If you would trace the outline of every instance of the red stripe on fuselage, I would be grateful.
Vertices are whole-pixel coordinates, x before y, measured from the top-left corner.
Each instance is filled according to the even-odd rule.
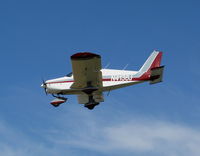
[[[142,76],[138,78],[132,78],[132,80],[127,80],[130,81],[142,81],[149,80],[149,78],[145,77],[143,78]],[[72,80],[70,81],[64,81],[54,82],[50,82],[46,84],[51,84],[62,83],[66,83],[75,82]],[[123,82],[126,80],[119,80],[105,79],[101,79],[104,81],[109,81],[116,82],[121,81],[119,82]]]
[[[47,84],[51,84],[60,83],[64,83],[75,82],[72,80],[70,81],[63,81],[51,82],[45,83]]]

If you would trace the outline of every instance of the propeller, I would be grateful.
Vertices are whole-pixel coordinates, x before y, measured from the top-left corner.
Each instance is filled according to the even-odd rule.
[[[45,94],[47,95],[48,94],[46,88],[47,88],[47,84],[44,80],[43,78],[42,81],[43,82],[41,86],[43,89],[44,87]]]

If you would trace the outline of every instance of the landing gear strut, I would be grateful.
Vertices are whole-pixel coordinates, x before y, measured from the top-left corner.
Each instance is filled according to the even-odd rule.
[[[91,110],[94,109],[95,106],[99,104],[100,103],[95,102],[92,95],[90,95],[89,98],[89,102],[84,105],[84,107],[85,107]]]

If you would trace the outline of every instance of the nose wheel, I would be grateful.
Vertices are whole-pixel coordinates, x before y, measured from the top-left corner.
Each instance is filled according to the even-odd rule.
[[[57,107],[61,105],[59,104],[53,104],[51,103],[52,106]]]
[[[50,102],[50,104],[54,106],[55,107],[57,107],[61,104],[66,102],[67,100],[67,98],[53,95],[55,97],[57,97],[55,99]]]

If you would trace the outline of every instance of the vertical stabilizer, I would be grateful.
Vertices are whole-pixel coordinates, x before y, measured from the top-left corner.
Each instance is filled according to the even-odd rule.
[[[155,73],[156,69],[162,67],[160,66],[162,57],[162,52],[154,50],[152,53],[145,62],[144,65],[143,65],[135,76],[137,80],[151,80],[149,81],[155,80],[161,77],[163,71],[162,69],[162,72],[158,72],[160,73],[159,75],[155,75]],[[153,75],[151,74],[154,73]]]
[[[152,69],[158,67],[160,67],[162,56],[162,52],[161,52],[154,50],[153,52],[146,61],[139,71],[140,72],[144,73],[145,72],[150,72],[151,70]]]

